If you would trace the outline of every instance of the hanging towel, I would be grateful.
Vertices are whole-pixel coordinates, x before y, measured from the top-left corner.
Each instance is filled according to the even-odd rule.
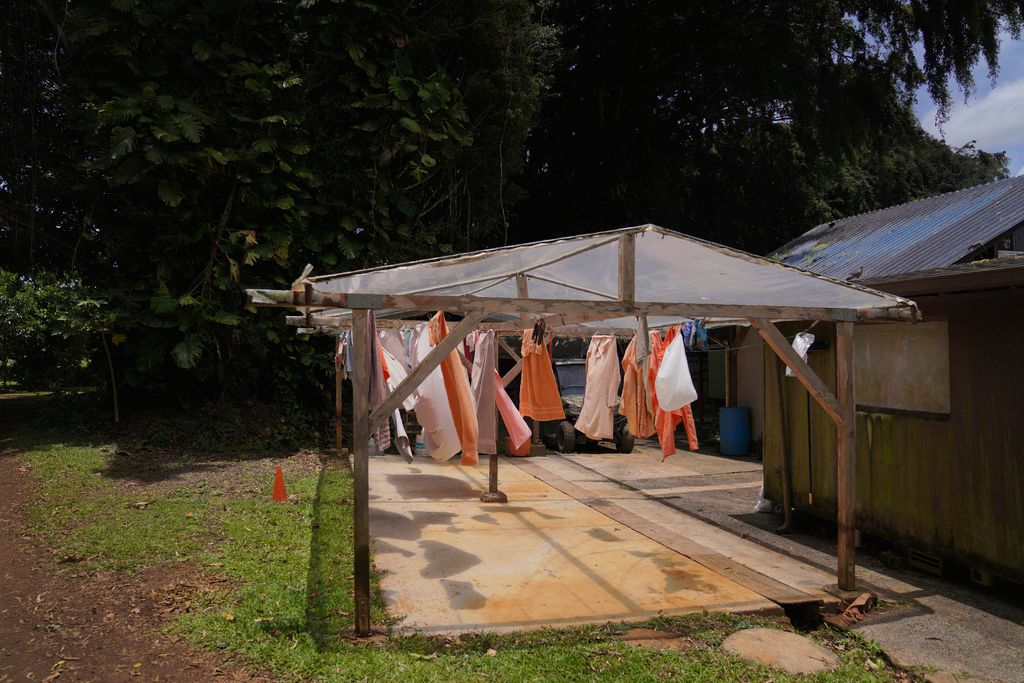
[[[420,384],[414,392],[414,407],[418,421],[423,428],[426,448],[431,457],[439,461],[446,461],[459,452],[461,447],[448,401],[440,368],[434,368]],[[413,336],[412,359],[414,365],[418,365],[429,352],[431,348],[425,322],[417,327]]]
[[[374,312],[370,311],[368,316],[369,328],[369,340],[370,344],[369,351],[370,366],[369,379],[369,407],[371,412],[381,405],[389,393],[387,386],[382,358],[382,352],[376,330],[376,326]],[[378,450],[383,453],[391,444],[390,427],[386,419],[374,434]],[[360,343],[364,340],[355,340],[355,343]]]
[[[494,391],[496,404],[514,448],[518,449],[532,437],[532,431],[519,412],[505,390],[500,376],[495,370]]]
[[[641,331],[632,339],[625,352],[621,364],[623,371],[622,395],[619,407],[619,414],[627,417],[627,428],[631,434],[642,439],[655,434],[654,417],[649,403],[646,386],[643,376],[644,368],[643,364],[638,364],[636,355],[640,346],[648,347],[649,335]],[[638,343],[638,339],[646,343]]]
[[[347,370],[348,360],[345,354],[346,350],[346,343],[344,335],[339,335],[336,339],[336,354],[335,361],[336,367],[340,372],[342,379],[347,378]]]
[[[549,354],[543,342],[537,343],[533,336],[534,330],[528,329],[523,332],[521,349],[522,365],[519,412],[523,416],[542,421],[553,420],[565,420],[565,415],[553,371]]]
[[[345,368],[346,373],[351,374],[354,369],[354,354],[352,340],[352,335],[350,331],[346,331],[341,334],[341,340],[344,345],[345,357]]]
[[[655,421],[655,427],[663,455],[663,460],[672,455],[676,452],[674,433],[680,422],[684,423],[688,441],[688,446],[691,451],[697,450],[698,445],[695,426],[692,416],[692,412],[689,405],[670,412],[663,411],[658,401],[657,392],[653,391],[651,396]],[[667,331],[664,340],[657,331],[651,332],[651,349],[650,366],[648,370],[649,386],[653,386],[667,347],[680,333],[680,327],[672,327]]]
[[[400,361],[404,367],[407,365],[405,351],[399,331],[394,329],[380,330],[378,334],[381,346],[396,359]]]
[[[406,426],[401,420],[401,414],[396,407],[391,418],[394,422],[394,445],[398,451],[398,455],[405,459],[407,463],[413,463],[413,447],[409,441],[409,432],[406,431]]]
[[[456,431],[459,437],[462,451],[461,464],[466,465],[476,465],[478,461],[478,425],[476,415],[476,408],[468,378],[464,367],[458,357],[459,351],[455,349],[447,355],[440,365],[443,381]],[[428,329],[431,345],[435,346],[448,335],[448,330],[443,311],[440,311],[428,323]]]
[[[406,367],[386,349],[384,349],[384,357],[385,365],[388,371],[388,384],[392,391],[406,378],[407,372]],[[411,411],[415,409],[415,391],[404,399],[402,405],[407,411]]]
[[[495,390],[494,386],[496,351],[495,333],[492,329],[478,333],[476,341],[472,369],[471,385],[476,406],[476,413],[478,428],[477,448],[480,453],[487,454],[496,453],[496,437]]]
[[[612,439],[614,435],[614,409],[618,402],[618,393],[620,382],[619,367],[615,336],[595,335],[589,344],[586,361],[586,379],[583,404],[580,415],[574,427],[593,440]]]

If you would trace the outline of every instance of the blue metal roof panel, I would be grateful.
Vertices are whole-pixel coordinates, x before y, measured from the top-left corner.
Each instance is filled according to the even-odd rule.
[[[924,199],[819,225],[775,252],[772,257],[784,263],[838,279],[845,279],[862,268],[858,279],[865,280],[947,266],[956,263],[985,244],[1024,224],[1024,175]]]

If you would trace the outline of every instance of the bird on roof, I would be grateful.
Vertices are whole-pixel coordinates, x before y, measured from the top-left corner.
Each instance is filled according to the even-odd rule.
[[[847,280],[853,280],[858,279],[862,275],[864,270],[863,266],[859,266],[853,271],[848,275]]]

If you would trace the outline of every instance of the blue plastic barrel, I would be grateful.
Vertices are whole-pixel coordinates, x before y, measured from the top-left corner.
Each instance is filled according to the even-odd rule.
[[[719,409],[720,454],[730,456],[744,456],[749,454],[750,442],[750,411],[748,407],[742,406],[732,406]]]

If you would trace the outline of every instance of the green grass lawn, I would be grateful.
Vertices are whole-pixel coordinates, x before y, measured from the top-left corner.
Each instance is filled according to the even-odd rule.
[[[195,462],[185,456],[160,470],[162,481],[132,488],[124,484],[134,461],[143,468],[146,454],[135,454],[125,460],[114,444],[51,430],[47,433],[25,431],[11,442],[21,450],[39,485],[30,520],[38,536],[62,558],[76,559],[75,567],[103,567],[125,572],[180,565],[196,574],[227,577],[193,596],[190,609],[166,625],[199,648],[228,652],[254,668],[271,671],[282,680],[450,681],[455,680],[548,681],[633,680],[788,681],[780,672],[723,654],[716,648],[730,632],[753,625],[779,627],[778,622],[711,612],[649,622],[645,626],[672,630],[692,639],[694,647],[681,651],[660,651],[632,646],[616,638],[633,625],[616,624],[508,635],[474,634],[455,639],[393,635],[372,644],[346,640],[353,620],[351,484],[349,469],[337,464],[287,478],[289,493],[297,495],[297,503],[273,504],[270,499],[274,458],[257,463],[267,471],[248,492],[190,479],[179,485],[166,476],[177,467],[186,472]],[[808,680],[833,681],[887,681],[900,674],[887,666],[877,649],[849,635],[822,628],[811,637],[842,643],[840,670]],[[375,589],[374,623],[387,624],[385,608]],[[231,454],[224,454],[219,472],[231,471]]]

